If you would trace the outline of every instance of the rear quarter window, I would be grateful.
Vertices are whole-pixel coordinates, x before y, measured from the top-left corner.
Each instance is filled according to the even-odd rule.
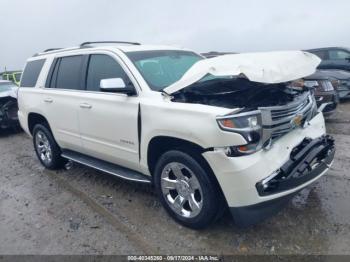
[[[76,55],[74,56],[67,56],[56,59],[52,64],[46,84],[46,87],[51,88],[63,89],[78,90],[84,90],[82,75],[82,71],[84,58],[82,55]]]
[[[70,56],[61,58],[58,70],[56,82],[56,88],[61,89],[70,89],[77,90],[82,89],[81,80],[81,72],[82,68],[83,56],[79,55],[75,56]]]
[[[45,59],[38,59],[40,60],[36,60],[28,62],[25,67],[22,77],[20,85],[22,87],[35,87],[37,81],[40,73],[45,62]]]

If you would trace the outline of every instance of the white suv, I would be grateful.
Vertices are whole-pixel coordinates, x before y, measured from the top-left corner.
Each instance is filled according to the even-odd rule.
[[[124,42],[87,42],[76,48],[47,50],[28,59],[22,78],[18,96],[19,102],[19,119],[24,130],[33,137],[35,150],[40,161],[46,168],[53,169],[62,167],[68,159],[129,180],[153,184],[164,207],[174,219],[186,226],[194,228],[201,228],[216,220],[228,206],[235,221],[238,225],[249,225],[257,222],[279,209],[291,196],[319,178],[329,169],[335,153],[333,138],[325,135],[325,126],[322,113],[318,113],[312,91],[299,79],[313,73],[320,61],[316,56],[305,52],[297,51],[226,55],[208,59],[188,50],[166,46],[150,46]]]

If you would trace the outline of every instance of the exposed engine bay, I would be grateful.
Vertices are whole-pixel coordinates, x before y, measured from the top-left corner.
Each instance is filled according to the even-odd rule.
[[[252,82],[245,78],[218,78],[210,80],[197,82],[173,94],[173,102],[194,103],[230,108],[238,107],[249,110],[253,110],[259,107],[279,106],[287,104],[293,101],[296,97],[309,90],[304,87],[293,87],[290,82],[284,83],[271,84]]]

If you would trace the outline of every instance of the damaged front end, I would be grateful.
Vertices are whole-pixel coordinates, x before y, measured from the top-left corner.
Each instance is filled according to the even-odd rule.
[[[232,109],[232,113],[217,117],[218,125],[222,130],[241,134],[247,142],[243,145],[227,147],[225,151],[228,156],[240,156],[254,153],[263,148],[268,148],[274,140],[299,127],[305,127],[314,116],[318,114],[316,102],[311,88],[305,86],[303,81],[298,80],[315,71],[320,60],[309,53],[291,52],[276,52],[278,53],[229,55],[215,58],[199,62],[188,71],[182,79],[164,90],[167,94],[171,94],[173,102],[201,104]]]
[[[297,187],[313,179],[321,174],[329,168],[334,158],[335,150],[334,139],[330,136],[323,136],[316,139],[306,138],[297,146],[292,151],[290,155],[290,159],[280,168],[271,175],[255,185],[260,196],[266,196],[289,190]]]
[[[189,103],[196,103],[231,108],[239,108],[232,114],[218,117],[217,120],[220,128],[225,131],[235,132],[241,134],[247,142],[247,144],[238,146],[233,146],[226,149],[228,156],[238,156],[251,154],[263,148],[268,148],[274,140],[288,133],[296,128],[306,126],[311,119],[318,113],[316,102],[311,90],[306,87],[298,88],[297,83],[291,82],[275,84],[266,84],[253,82],[243,78],[210,80],[203,83],[201,88],[193,86],[173,94],[173,101]],[[202,84],[197,82],[195,85]]]
[[[13,83],[7,82],[0,82],[0,129],[15,128],[19,126],[18,116],[17,111],[18,113],[17,92],[17,87],[12,84]]]

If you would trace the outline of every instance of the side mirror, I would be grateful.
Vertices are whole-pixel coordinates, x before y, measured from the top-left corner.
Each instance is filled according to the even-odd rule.
[[[132,95],[135,94],[135,89],[131,86],[127,86],[122,78],[112,78],[108,79],[102,79],[100,82],[100,90],[104,92],[108,92],[123,93],[128,95]]]

